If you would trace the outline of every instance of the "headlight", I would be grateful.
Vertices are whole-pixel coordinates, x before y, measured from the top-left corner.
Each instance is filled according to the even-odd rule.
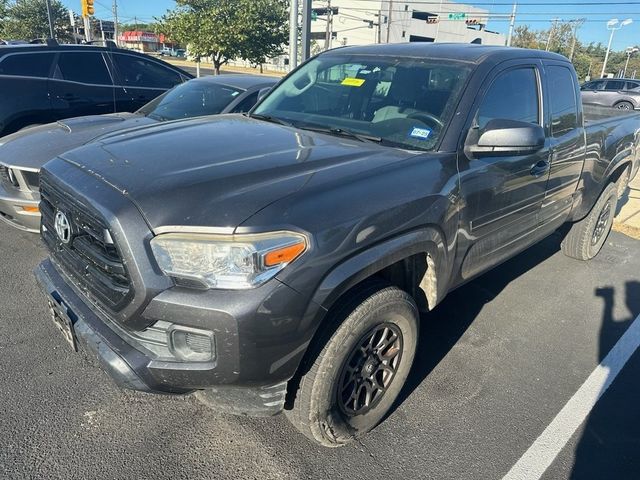
[[[286,266],[305,252],[308,247],[305,236],[292,232],[276,232],[266,234],[244,235],[187,234],[177,233],[161,234],[151,240],[152,250],[160,268],[165,274],[174,278],[182,284],[204,288],[231,289],[248,289],[257,287],[272,278]]]

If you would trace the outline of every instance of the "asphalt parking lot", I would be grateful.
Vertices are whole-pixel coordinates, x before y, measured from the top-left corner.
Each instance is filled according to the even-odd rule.
[[[309,444],[282,416],[265,419],[242,418],[218,414],[189,397],[154,396],[118,390],[87,355],[72,353],[52,323],[30,272],[45,255],[37,237],[0,225],[0,361],[3,377],[0,399],[0,478],[36,478],[59,479],[270,478],[369,478],[500,479],[512,468],[549,425],[640,314],[640,242],[613,232],[599,257],[587,264],[564,257],[559,251],[559,235],[555,235],[526,252],[452,293],[436,311],[424,318],[421,335],[422,347],[409,383],[397,408],[382,425],[360,442],[340,449],[326,450]],[[640,471],[640,352],[635,352],[575,434],[561,444],[561,450],[542,479],[636,479]]]

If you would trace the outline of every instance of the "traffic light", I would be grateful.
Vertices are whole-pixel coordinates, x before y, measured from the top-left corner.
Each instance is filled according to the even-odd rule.
[[[481,23],[482,22],[478,19],[468,19],[465,21],[466,25],[480,25]]]
[[[95,0],[81,0],[82,12],[83,17],[93,16],[95,12],[94,1]]]
[[[438,16],[428,16],[426,20],[426,23],[431,24],[435,24],[439,22],[439,20]]]

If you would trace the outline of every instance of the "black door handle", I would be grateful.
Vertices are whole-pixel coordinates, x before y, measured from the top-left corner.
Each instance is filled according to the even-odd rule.
[[[540,160],[540,161],[533,165],[530,170],[530,174],[535,177],[539,177],[548,172],[550,168],[550,162],[547,160]]]

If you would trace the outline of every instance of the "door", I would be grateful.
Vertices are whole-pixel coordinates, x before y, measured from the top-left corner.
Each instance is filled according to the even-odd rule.
[[[158,96],[174,86],[183,82],[183,76],[178,72],[152,60],[140,56],[122,53],[113,53],[112,57],[118,79],[117,83],[119,87],[116,91],[116,101],[118,111],[125,111],[134,112]]]
[[[581,87],[582,101],[587,104],[604,105],[602,102],[605,100],[603,91],[605,86],[606,80],[597,80],[585,84]]]
[[[566,64],[545,62],[545,76],[548,111],[547,113],[550,132],[550,171],[545,199],[542,205],[540,216],[540,223],[552,230],[565,220],[571,209],[583,168],[586,150],[586,141],[581,112],[578,106],[580,95],[577,85],[577,80],[572,70]]]
[[[115,112],[115,102],[113,81],[101,51],[93,51],[73,51],[63,52],[59,54],[52,79],[49,87],[53,114],[58,119],[89,115],[97,115]]]
[[[549,151],[548,140],[538,152],[520,155],[508,154],[483,154],[475,157],[467,147],[459,156],[460,186],[464,204],[461,214],[461,229],[469,245],[462,267],[462,278],[468,278],[507,258],[531,243],[532,234],[537,228],[539,211],[544,198],[548,172]],[[520,65],[502,70],[485,82],[472,111],[465,147],[476,144],[490,120],[513,120],[542,126],[541,64],[533,60],[531,65]]]

